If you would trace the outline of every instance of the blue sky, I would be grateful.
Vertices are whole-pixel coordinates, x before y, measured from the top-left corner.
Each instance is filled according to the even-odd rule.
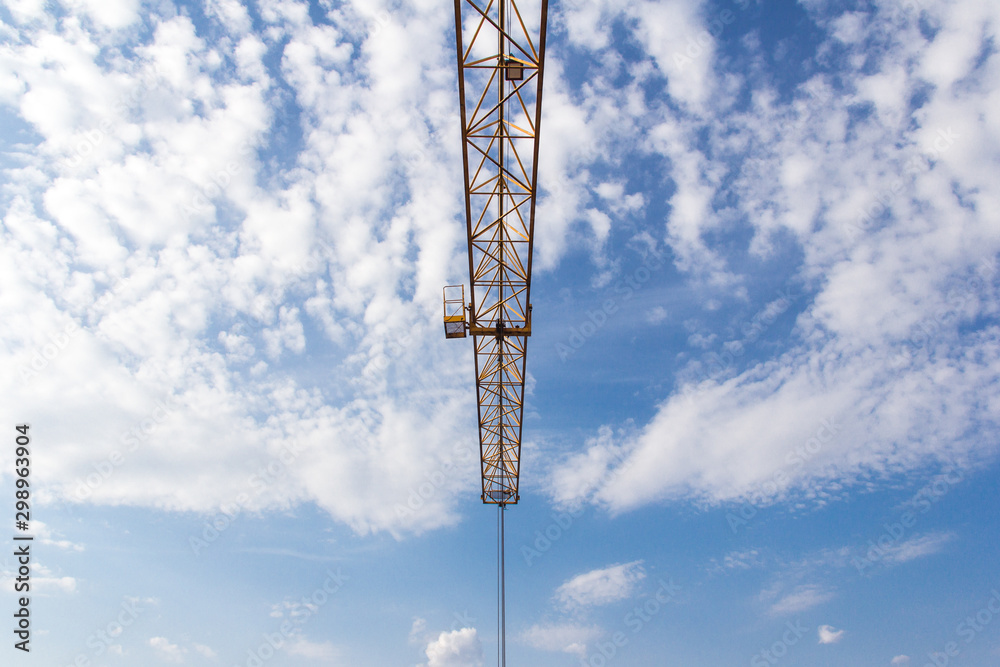
[[[550,6],[520,503],[507,513],[507,657],[518,665],[986,666],[1000,661],[1000,522],[997,518],[1000,327],[998,320],[1000,7],[975,0],[671,0],[570,0]],[[496,647],[496,509],[480,504],[471,344],[442,336],[441,287],[467,281],[452,3],[435,1],[196,3],[9,0],[0,5],[0,216],[0,394],[6,426],[31,423],[34,553],[31,656],[3,647],[5,665],[404,665],[467,667],[494,663]],[[14,433],[1,457],[0,496],[13,499]],[[14,611],[15,562],[2,562],[4,608]]]

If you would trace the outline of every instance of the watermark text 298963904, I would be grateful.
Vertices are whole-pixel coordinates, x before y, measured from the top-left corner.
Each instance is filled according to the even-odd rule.
[[[15,622],[14,634],[17,640],[14,644],[15,648],[26,652],[30,652],[30,599],[28,595],[30,589],[31,535],[15,535],[13,539],[15,544],[14,554],[17,560],[17,575],[14,579],[14,592],[20,594],[17,600],[17,610],[13,615]],[[20,531],[25,532],[29,529],[30,513],[30,486],[29,482],[30,466],[30,438],[28,434],[30,426],[26,424],[20,424],[15,427],[17,434],[15,438],[15,526]]]

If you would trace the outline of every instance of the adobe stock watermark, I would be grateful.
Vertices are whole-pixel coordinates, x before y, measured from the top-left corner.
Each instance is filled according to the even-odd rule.
[[[857,103],[857,98],[854,93],[833,91],[829,86],[817,85],[809,85],[800,88],[814,104],[808,107],[805,113],[799,114],[791,127],[795,129],[803,129],[815,118],[824,118],[833,104],[837,104],[837,108],[847,108]]]
[[[94,153],[112,132],[116,122],[109,118],[104,118],[93,128],[84,132],[81,138],[74,143],[72,157],[61,159],[61,164],[66,167],[73,168],[80,166],[87,157]],[[162,79],[162,73],[156,68],[155,64],[149,63],[143,70],[140,80],[130,93],[119,98],[114,106],[114,110],[122,117],[127,117],[133,107],[144,93],[158,88]]]
[[[349,578],[338,568],[336,572],[326,569],[324,582],[308,596],[303,596],[301,600],[301,611],[293,616],[291,620],[285,619],[274,632],[261,634],[263,641],[255,648],[247,649],[247,656],[242,667],[261,667],[275,655],[285,644],[298,636],[303,626],[320,611],[341,588]],[[241,667],[238,663],[232,667]]]
[[[125,286],[129,284],[131,278],[126,278],[122,275],[112,274],[113,282],[107,290],[94,302],[93,307],[97,309],[103,308],[112,302],[120,293]]]
[[[478,457],[473,448],[464,443],[457,443],[451,452],[451,456],[442,463],[441,467],[425,475],[425,480],[409,490],[405,505],[397,502],[394,508],[397,517],[401,519],[411,519],[422,510],[428,501],[433,498],[446,483],[451,472],[474,461]]]
[[[803,443],[795,447],[786,454],[784,465],[773,473],[771,477],[760,484],[753,490],[744,495],[745,500],[735,512],[727,512],[726,517],[727,522],[734,534],[741,528],[747,525],[757,514],[760,507],[766,504],[768,498],[775,496],[791,482],[790,472],[800,469],[809,461],[819,454],[826,445],[832,441],[842,428],[832,417],[822,420],[816,431]]]
[[[463,610],[461,613],[457,612],[453,612],[453,621],[449,629],[450,632],[454,632],[466,628],[475,628],[476,618],[471,616],[467,610]]]
[[[868,540],[867,549],[862,557],[852,557],[851,561],[860,574],[877,563],[887,558],[891,558],[897,548],[912,531],[920,516],[914,511],[906,510],[900,514],[897,521],[883,523],[884,530],[878,537]],[[919,514],[925,514],[953,488],[965,479],[963,471],[957,465],[951,465],[918,491],[904,504],[919,510]]]
[[[635,635],[642,631],[669,603],[675,599],[681,588],[672,578],[661,579],[657,580],[660,585],[655,594],[640,605],[636,605],[623,616],[622,624]],[[618,630],[612,634],[608,641],[597,642],[595,646],[596,653],[581,659],[581,667],[604,667],[620,654],[621,649],[629,644],[630,639],[624,630]]]
[[[400,153],[401,163],[410,168],[421,167],[430,162],[431,158],[425,151],[434,146],[439,146],[459,137],[460,121],[460,115],[449,107],[431,106],[423,114],[424,121],[423,126],[429,129],[426,140],[422,142],[421,147],[405,149]]]
[[[884,214],[906,185],[918,175],[929,170],[933,162],[950,149],[961,136],[949,126],[945,129],[937,129],[935,138],[923,153],[911,157],[903,166],[903,175],[898,176],[891,184],[877,194],[873,201],[860,212],[856,222],[845,224],[843,230],[850,240],[855,240],[862,234],[874,227],[876,221]]]
[[[82,330],[75,320],[70,320],[59,332],[47,334],[48,342],[43,344],[40,348],[36,347],[26,354],[28,358],[27,363],[23,363],[18,366],[18,371],[21,382],[26,383],[48,368],[53,361],[67,348],[72,338],[76,337]],[[102,308],[112,302],[130,281],[122,275],[112,275],[113,282],[107,290],[93,304],[93,308]]]
[[[946,303],[913,326],[909,338],[896,348],[888,360],[890,368],[899,369],[908,365],[917,352],[926,348],[948,327],[958,319],[965,308],[979,298],[985,285],[992,280],[996,272],[996,266],[993,258],[983,260],[976,266],[973,276],[966,281],[962,288],[949,292],[945,298]]]
[[[247,479],[247,483],[251,488],[251,493],[243,492],[239,493],[232,502],[226,502],[219,505],[219,512],[204,522],[200,535],[189,535],[188,542],[194,555],[198,556],[232,526],[242,513],[251,507],[253,501],[267,490],[271,484],[285,475],[292,464],[305,447],[296,442],[281,447],[280,453]]]
[[[36,377],[54,361],[68,345],[71,339],[80,333],[81,329],[75,320],[70,320],[59,332],[47,334],[48,342],[44,343],[40,348],[36,347],[32,349],[28,355],[29,359],[27,364],[22,363],[17,369],[22,383],[26,383]]]
[[[566,535],[575,523],[583,514],[583,506],[574,506],[562,512],[557,512],[550,515],[552,520],[544,528],[535,530],[532,539],[529,543],[520,545],[520,553],[529,567],[552,548],[560,539]],[[600,479],[593,484],[593,488],[598,488],[615,480],[631,466],[628,455],[623,448],[615,448],[608,462]]]
[[[769,667],[775,665],[788,654],[790,648],[796,646],[810,630],[797,619],[794,623],[790,621],[786,623],[786,629],[778,640],[772,643],[770,647],[761,650],[751,658],[750,663],[751,667]]]
[[[737,367],[737,362],[745,353],[748,346],[756,343],[781,315],[785,313],[799,296],[793,293],[791,286],[777,292],[777,298],[767,304],[750,318],[740,325],[739,330],[743,337],[737,340],[731,340],[724,344],[722,353],[714,352],[707,352],[692,367],[694,371],[694,380],[687,383],[689,387],[696,387],[707,381],[715,381],[726,376]],[[697,392],[688,390],[681,395],[689,403]]]
[[[373,25],[370,27],[369,36],[373,37],[379,34],[387,27],[391,24],[391,16],[388,11],[384,10],[379,11],[372,17],[371,21]]]
[[[573,525],[574,521],[583,515],[583,507],[576,507],[565,512],[551,513],[551,521],[545,528],[534,531],[534,540],[530,544],[523,544],[520,548],[520,552],[528,567],[549,550],[555,542],[559,541]]]
[[[335,255],[330,245],[323,240],[314,245],[308,257],[301,261],[294,262],[288,269],[288,273],[298,279],[309,277],[325,269],[328,262],[327,258]],[[254,297],[248,308],[244,311],[259,322],[272,322],[274,315],[274,310],[286,302],[282,293],[272,294],[257,293]]]
[[[207,183],[196,184],[196,191],[189,202],[181,207],[181,214],[186,222],[190,222],[192,218],[200,218],[214,210],[213,200],[219,199],[224,195],[236,176],[243,170],[244,166],[241,162],[230,160],[220,169],[209,175]],[[238,150],[239,157],[245,159],[256,153],[256,147],[249,143],[244,143]]]
[[[67,663],[65,667],[92,667],[95,663],[91,661],[111,652],[116,645],[124,631],[133,626],[141,614],[145,611],[144,607],[139,606],[140,598],[127,597],[121,602],[120,609],[111,620],[88,636],[85,644],[90,651],[82,651],[76,655],[71,663]]]
[[[377,355],[366,364],[361,377],[371,380],[386,372],[392,364],[393,360],[401,357],[406,350],[411,346],[414,340],[409,332],[397,335],[389,336],[388,345]]]
[[[726,27],[733,24],[736,20],[736,15],[730,8],[725,8],[707,23],[707,26],[695,35],[687,34],[683,51],[674,51],[672,58],[678,71],[682,71],[695,60],[701,58],[707,51],[709,46],[722,34]],[[733,4],[741,11],[745,11],[751,5],[751,0],[733,0]]]
[[[990,590],[991,596],[979,610],[970,614],[956,626],[955,634],[962,639],[965,646],[970,645],[980,633],[982,633],[995,617],[1000,616],[1000,591],[995,587]],[[923,667],[947,667],[953,659],[961,655],[963,646],[957,641],[953,640],[947,642],[941,651],[932,651],[927,654],[928,660]]]
[[[918,18],[920,14],[926,7],[926,0],[902,0],[892,8],[894,10],[892,18],[897,19],[904,15],[911,15]]]
[[[115,471],[124,464],[128,456],[138,450],[178,408],[179,404],[173,396],[169,396],[165,399],[156,401],[156,406],[147,416],[120,434],[119,439],[122,449],[115,449],[105,458],[91,465],[95,471],[82,478],[77,478],[73,493],[74,499],[79,502],[86,500],[105,482],[110,478]]]
[[[616,297],[604,299],[599,309],[587,310],[586,318],[576,326],[570,327],[569,335],[565,342],[560,341],[555,344],[555,351],[563,363],[585,345],[585,343],[607,324],[609,317],[618,312],[621,302],[629,301],[650,279],[654,273],[663,267],[664,261],[661,253],[650,249],[642,264],[629,275],[617,282],[614,290]]]

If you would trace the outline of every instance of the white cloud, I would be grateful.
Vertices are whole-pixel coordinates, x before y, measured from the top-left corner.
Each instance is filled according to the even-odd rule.
[[[823,589],[819,585],[798,585],[790,592],[780,597],[769,606],[769,613],[776,616],[800,612],[813,608],[833,598],[833,593]],[[761,596],[765,598],[772,596],[768,591]]]
[[[59,533],[43,522],[38,520],[31,520],[31,530],[36,540],[43,544],[48,545],[55,546],[61,549],[76,551],[84,551],[84,545],[61,539],[56,539]]]
[[[587,497],[596,489],[604,485],[606,477],[614,467],[613,462],[621,460],[623,455],[615,441],[615,436],[610,427],[605,426],[600,428],[596,436],[586,439],[583,453],[570,458],[569,465],[557,467],[549,486],[555,498],[564,503],[573,504]]]
[[[408,637],[408,641],[411,643],[421,643],[425,640],[423,638],[427,627],[425,618],[415,617],[412,624]]]
[[[610,33],[610,15],[613,8],[609,7],[612,3],[608,2],[590,2],[559,5],[560,13],[560,20],[552,22],[554,29],[564,28],[570,43],[581,46],[591,50],[599,50],[605,48],[608,44]]]
[[[68,594],[77,592],[77,578],[70,576],[59,576],[57,572],[40,562],[35,562],[31,565],[33,569],[31,583],[33,590],[48,591],[56,591]],[[14,590],[15,581],[18,574],[16,561],[5,561],[4,568],[0,573],[0,584],[10,590]]]
[[[0,102],[35,131],[21,166],[4,171],[1,303],[12,316],[0,325],[3,404],[52,427],[52,446],[40,458],[51,494],[80,502],[76,490],[164,400],[173,396],[177,406],[84,501],[209,512],[242,496],[251,511],[312,501],[357,531],[421,532],[458,521],[457,496],[477,483],[475,459],[458,446],[473,425],[469,362],[439,336],[440,288],[465,272],[457,140],[450,7],[401,7],[386,19],[370,4],[345,5],[325,26],[312,26],[305,3],[269,3],[259,10],[268,28],[254,37],[246,9],[228,0],[209,2],[206,15],[232,48],[207,43],[189,17],[150,13],[153,36],[129,60],[111,55],[138,17],[138,2],[75,2],[89,21],[32,21],[40,5],[17,2],[10,46],[0,56]],[[877,10],[869,21],[850,15],[830,26],[830,39],[849,46],[875,30],[893,36],[877,66],[846,72],[853,101],[833,90],[833,79],[818,74],[783,101],[766,85],[725,74],[700,3],[612,1],[561,7],[569,40],[599,56],[584,88],[573,89],[557,52],[548,61],[541,186],[535,267],[551,270],[574,245],[588,247],[601,271],[608,272],[607,241],[630,216],[640,217],[651,199],[599,170],[637,153],[661,160],[673,185],[668,221],[652,242],[665,241],[693,282],[737,290],[753,276],[739,275],[709,238],[731,219],[745,219],[753,237],[748,252],[765,259],[785,233],[794,238],[805,259],[799,278],[816,290],[797,323],[795,344],[768,364],[664,398],[654,419],[637,434],[593,438],[591,448],[552,473],[560,502],[597,501],[616,511],[675,496],[727,501],[787,473],[775,496],[819,482],[908,468],[939,454],[939,441],[961,450],[979,447],[958,437],[973,423],[993,424],[990,388],[997,378],[996,331],[962,332],[958,323],[975,321],[996,303],[991,286],[976,288],[943,324],[936,319],[972,265],[996,253],[996,184],[988,177],[997,152],[996,55],[975,62],[976,44],[992,30],[991,8],[967,2],[935,5],[927,11],[941,30],[929,44],[913,20],[897,26]],[[788,470],[786,459],[833,416],[844,428],[817,456]],[[607,25],[637,25],[636,42],[648,56],[627,64],[611,45]],[[245,480],[293,446],[297,452],[276,483],[250,488]],[[856,229],[859,211],[892,192],[888,222]],[[929,152],[949,127],[958,138],[912,175],[907,161]],[[899,118],[925,80],[937,86],[912,118]],[[49,359],[40,353],[73,322],[80,330]],[[852,125],[848,105],[868,102],[877,109],[870,120]],[[197,476],[183,463],[192,451],[211,452]],[[746,109],[731,105],[742,82],[756,89]],[[670,99],[646,99],[645,83],[665,83]],[[714,209],[719,194],[733,194],[734,208],[723,215]],[[922,327],[935,329],[935,343],[913,343]],[[284,119],[287,89],[299,107]],[[416,489],[443,477],[426,499]],[[279,120],[302,130],[285,134]]]
[[[195,651],[201,655],[209,659],[213,659],[217,657],[217,652],[210,647],[206,645],[196,643],[194,646]]]
[[[909,664],[910,660],[910,657],[906,655],[898,655],[893,657],[890,664],[896,665]]]
[[[689,336],[687,341],[689,346],[705,349],[710,348],[718,338],[717,334],[704,335],[699,333],[694,333]]]
[[[267,346],[270,358],[276,358],[280,356],[283,348],[300,354],[305,348],[305,340],[303,326],[298,317],[298,309],[290,309],[283,306],[279,308],[279,324],[275,328],[264,330],[262,334]]]
[[[822,23],[831,33],[821,52],[835,41],[863,44],[867,35],[892,35],[872,71],[861,57],[843,62],[846,91],[840,92],[821,74],[801,84],[790,101],[781,101],[767,83],[752,76],[743,82],[755,91],[746,110],[729,109],[724,95],[710,108],[698,106],[705,93],[726,86],[721,70],[692,70],[669,91],[689,104],[690,113],[655,125],[648,134],[652,152],[669,158],[675,189],[667,230],[676,263],[697,284],[738,285],[755,276],[734,274],[722,251],[708,240],[730,218],[746,223],[755,235],[746,250],[766,262],[778,243],[792,240],[804,257],[789,286],[802,292],[795,329],[781,350],[759,364],[748,364],[737,353],[718,368],[687,368],[688,380],[660,403],[656,415],[637,434],[593,443],[554,469],[553,498],[568,504],[590,500],[617,512],[652,502],[692,497],[717,504],[754,493],[766,500],[797,494],[825,502],[829,488],[842,488],[865,476],[881,477],[953,457],[974,458],[995,453],[994,438],[968,435],[998,429],[992,388],[1000,375],[999,330],[991,323],[997,299],[995,257],[1000,250],[995,202],[1000,192],[988,175],[1000,152],[1000,126],[988,110],[1000,87],[1000,56],[994,53],[976,63],[985,35],[995,34],[996,8],[971,1],[934,5],[930,16],[943,27],[930,43],[920,31],[917,14],[886,10]],[[935,84],[923,106],[908,117],[912,97],[928,80]],[[875,112],[855,123],[850,111],[870,102]],[[717,212],[717,197],[733,198],[733,209]],[[811,457],[797,454],[810,441],[820,445]],[[840,427],[834,435],[820,430],[829,418]],[[661,66],[666,54],[647,44]],[[968,332],[962,325],[978,321],[988,323]],[[712,62],[711,45],[701,59]],[[708,150],[695,139],[707,135]],[[639,2],[636,13],[653,10]],[[656,11],[677,11],[672,4]]]
[[[312,642],[300,636],[294,638],[289,641],[285,648],[288,653],[312,660],[323,661],[331,664],[337,656],[337,651],[335,646],[329,641],[323,642]]]
[[[904,563],[922,557],[938,553],[943,550],[946,545],[953,541],[956,537],[954,533],[932,533],[924,535],[912,537],[897,544],[893,544],[881,551],[883,559],[889,563]]]
[[[149,645],[154,649],[158,657],[165,662],[178,663],[183,663],[185,650],[181,649],[177,644],[172,644],[166,637],[153,637],[148,640]]]
[[[138,19],[139,0],[77,0],[70,3],[88,14],[96,23],[105,28],[116,29],[124,28]]]
[[[29,376],[23,387],[10,372],[0,390],[10,406],[54,426],[54,446],[43,458],[54,494],[71,500],[210,512],[243,496],[248,511],[313,501],[358,531],[387,530],[399,536],[456,522],[456,496],[476,483],[475,459],[459,446],[475,415],[468,392],[472,371],[439,336],[439,288],[464,272],[462,211],[452,188],[460,179],[457,141],[450,141],[456,120],[451,9],[402,6],[387,18],[365,3],[329,15],[334,25],[313,26],[303,3],[268,3],[259,10],[269,28],[255,37],[247,10],[230,0],[208,2],[206,18],[226,38],[216,45],[187,16],[150,16],[154,35],[128,59],[101,55],[118,52],[112,28],[127,28],[137,19],[137,2],[109,3],[77,2],[92,21],[25,24],[2,57],[0,99],[38,133],[25,168],[4,172],[9,199],[1,264],[12,268],[30,260],[40,282],[19,273],[4,281],[4,305],[20,315],[0,328],[6,347],[4,361]],[[548,77],[543,189],[562,190],[539,205],[560,208],[536,240],[537,266],[555,266],[573,235],[563,233],[585,214],[591,223],[583,234],[597,256],[618,217],[641,213],[646,199],[619,183],[591,177],[587,166],[605,159],[607,146],[636,136],[626,119],[642,112],[640,82],[619,94],[614,65],[593,81],[594,90],[574,99],[553,58]],[[176,406],[106,477],[88,487],[88,476],[110,459],[168,396]],[[286,84],[301,110],[284,120],[302,129],[301,145],[283,142],[279,119]],[[246,480],[295,445],[278,483],[249,487]],[[33,355],[72,321],[80,330],[54,360]],[[176,442],[212,452],[196,476],[188,475]],[[444,473],[444,480],[414,508],[416,489]],[[269,49],[281,50],[277,68],[264,62]],[[22,1],[17,10],[27,17],[39,8]],[[44,407],[59,395],[59,417]],[[94,391],[65,393],[83,382]]]
[[[580,574],[563,583],[556,591],[556,597],[565,607],[582,607],[602,605],[617,601],[631,596],[636,583],[646,577],[641,561],[635,561],[623,564],[617,564]]]
[[[16,21],[23,22],[40,19],[45,16],[45,0],[6,0],[5,5],[11,13]]]
[[[523,632],[520,640],[538,650],[567,652],[583,659],[586,655],[586,645],[601,636],[602,632],[598,626],[585,626],[569,622],[556,624],[534,625]]]
[[[653,56],[658,67],[667,78],[670,97],[680,103],[699,110],[706,103],[714,85],[712,73],[716,41],[709,31],[710,25],[705,25],[699,17],[701,2],[683,2],[675,0],[668,2],[643,2],[627,3],[629,15],[637,20],[638,34],[647,52]]]
[[[842,638],[844,634],[844,630],[837,630],[833,627],[828,625],[821,625],[818,629],[819,644],[830,644],[839,642]]]
[[[294,622],[301,623],[319,610],[318,606],[304,599],[300,601],[289,600],[287,599],[279,603],[272,605],[269,616],[273,618],[285,618],[286,614],[289,619]]]
[[[249,31],[252,25],[246,8],[236,0],[210,0],[206,4],[206,11],[212,15],[219,18],[232,32],[237,34]]]
[[[655,306],[646,312],[645,318],[648,323],[655,325],[662,323],[668,316],[666,309],[661,306]]]
[[[483,667],[483,648],[475,628],[463,628],[461,629],[442,633],[426,647],[425,653],[428,661],[424,667]]]
[[[763,565],[763,559],[760,553],[757,549],[746,549],[744,550],[734,551],[724,556],[721,563],[716,561],[716,559],[711,559],[710,571],[749,570]]]
[[[865,12],[846,12],[832,22],[832,36],[838,40],[847,43],[854,43],[859,41],[864,35]]]
[[[348,7],[330,16],[337,26],[313,27],[302,3],[262,10],[274,24],[264,39],[240,35],[251,25],[239,4],[219,0],[208,11],[234,39],[229,53],[203,41],[191,20],[183,16],[157,18],[151,42],[137,45],[131,62],[99,55],[115,35],[72,22],[25,24],[20,40],[0,57],[17,85],[0,82],[0,99],[34,127],[39,138],[25,168],[6,171],[3,257],[5,310],[20,314],[0,325],[6,372],[0,392],[11,408],[53,426],[53,447],[40,455],[51,493],[71,500],[215,512],[221,503],[240,502],[247,511],[313,501],[358,531],[418,532],[457,521],[456,495],[476,484],[475,458],[456,444],[474,423],[470,364],[439,335],[440,286],[461,269],[463,227],[448,184],[458,182],[457,142],[440,141],[454,120],[454,60],[445,34],[450,12],[401,8],[384,31],[368,35],[366,19]],[[274,123],[280,77],[292,87],[302,108],[303,146],[283,146]],[[199,474],[192,476],[176,443],[205,451]],[[420,149],[424,160],[400,171],[396,152],[402,144]],[[124,23],[129,3],[106,3],[104,23]],[[267,44],[285,44],[280,69],[267,68]],[[246,481],[270,464],[279,472],[263,484]],[[41,354],[53,337],[68,339],[50,359]],[[432,478],[434,492],[414,507],[411,499]],[[37,281],[24,272],[5,273],[31,257]],[[151,419],[159,400],[175,406],[163,419]],[[110,466],[110,475],[93,477],[96,466]],[[436,376],[433,391],[426,392],[428,372]],[[366,34],[361,49],[350,40]]]

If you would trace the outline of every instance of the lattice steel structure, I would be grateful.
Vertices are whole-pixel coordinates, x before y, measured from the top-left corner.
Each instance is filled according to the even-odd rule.
[[[532,28],[514,0],[455,0],[456,30],[471,290],[465,328],[474,339],[482,476],[482,502],[503,505],[517,503],[527,341],[531,331],[530,287],[547,11],[547,0],[541,0],[539,24]],[[449,318],[446,292],[446,333],[451,337],[459,336],[454,307]]]

